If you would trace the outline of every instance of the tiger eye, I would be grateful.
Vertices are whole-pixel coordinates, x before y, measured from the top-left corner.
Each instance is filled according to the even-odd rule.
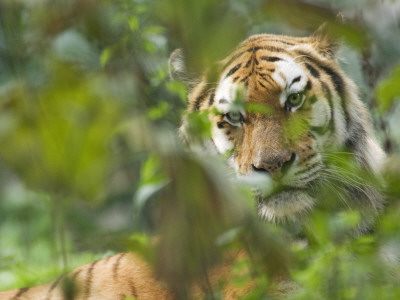
[[[243,122],[243,115],[239,112],[233,111],[225,114],[225,120],[229,122],[231,125],[238,126],[242,124]]]
[[[294,93],[289,95],[287,99],[287,103],[291,105],[293,107],[300,105],[303,100],[304,96],[304,94],[299,92],[300,93]]]
[[[240,113],[238,112],[231,112],[227,114],[227,117],[233,122],[240,122],[240,121],[242,117]]]

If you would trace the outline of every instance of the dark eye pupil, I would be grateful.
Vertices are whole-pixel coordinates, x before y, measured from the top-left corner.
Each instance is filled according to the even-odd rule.
[[[239,121],[240,119],[240,114],[236,112],[232,113],[230,113],[229,116],[231,120],[235,121]]]
[[[297,103],[299,99],[299,94],[294,94],[292,95],[291,96],[291,102],[293,103]]]
[[[302,99],[302,94],[300,93],[294,93],[296,94],[291,94],[288,99],[289,103],[293,105],[297,105],[300,104],[300,103]]]

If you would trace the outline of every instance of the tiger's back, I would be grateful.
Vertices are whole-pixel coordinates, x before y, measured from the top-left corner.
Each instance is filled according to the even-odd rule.
[[[0,300],[120,300],[129,299],[152,300],[170,300],[177,299],[162,280],[158,279],[149,263],[139,256],[132,253],[120,253],[115,255],[81,266],[49,283],[32,287],[28,287],[0,292]],[[240,296],[248,294],[253,286],[252,281],[243,286],[238,286],[234,283],[233,268],[233,262],[248,256],[242,251],[235,252],[221,264],[210,270],[207,276],[212,283],[212,288],[218,289],[219,284],[223,282],[225,287],[222,293],[224,299],[238,299]],[[191,299],[204,299],[205,292],[200,285],[194,284],[190,289],[191,295]]]
[[[108,300],[122,300],[127,298],[148,300],[155,299],[168,300],[172,298],[166,287],[156,280],[150,265],[141,258],[132,253],[121,253],[110,257],[81,266],[50,283],[38,286],[0,292],[0,300],[7,300],[41,299],[46,300],[93,300],[97,299]]]

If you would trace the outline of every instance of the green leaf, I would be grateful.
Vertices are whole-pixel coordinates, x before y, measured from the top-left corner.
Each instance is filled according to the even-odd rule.
[[[183,103],[186,103],[187,97],[187,92],[186,87],[182,82],[176,81],[170,81],[166,83],[167,90],[169,91],[169,92],[179,96]]]
[[[128,24],[131,31],[135,31],[139,30],[139,20],[137,16],[131,16],[128,20]]]
[[[157,120],[162,118],[167,115],[170,110],[169,104],[165,101],[161,101],[158,105],[151,107],[147,112],[149,119],[153,120]]]
[[[272,108],[267,105],[259,103],[253,103],[249,102],[245,104],[246,111],[263,114],[267,115],[272,113],[273,112]]]
[[[158,181],[160,173],[161,167],[161,162],[159,156],[153,153],[148,157],[142,166],[141,171],[141,182],[147,183],[151,182]]]
[[[109,61],[111,59],[117,48],[117,46],[116,45],[105,48],[102,52],[100,58],[100,63],[102,68],[104,68]]]
[[[154,257],[154,248],[152,247],[152,243],[150,237],[144,234],[136,233],[129,237],[128,241],[126,241],[126,245],[129,250],[138,254],[144,259],[149,262],[153,261]]]
[[[381,81],[376,89],[376,96],[378,100],[378,107],[381,113],[387,112],[392,105],[394,101],[398,101],[400,98],[400,64],[393,69],[391,74],[386,78],[382,81]]]
[[[61,64],[55,64],[51,79],[46,86],[33,93],[26,90],[15,97],[12,106],[2,113],[12,114],[15,118],[13,127],[6,130],[1,131],[0,141],[3,145],[0,150],[0,154],[7,163],[12,166],[29,186],[35,188],[49,192],[60,193],[92,200],[103,197],[105,183],[111,162],[109,144],[119,121],[120,111],[119,103],[111,98],[106,88],[106,82],[102,76],[77,77],[73,69]]]

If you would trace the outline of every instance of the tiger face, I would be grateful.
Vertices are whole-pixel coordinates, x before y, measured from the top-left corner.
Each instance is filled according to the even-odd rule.
[[[252,36],[240,44],[236,50],[223,61],[218,83],[214,86],[210,86],[205,79],[197,83],[189,92],[189,111],[200,111],[212,108],[219,113],[210,114],[211,130],[211,141],[207,144],[221,153],[230,153],[228,161],[240,178],[257,178],[258,186],[255,191],[259,215],[266,220],[275,221],[296,220],[311,210],[318,199],[313,193],[315,187],[325,179],[333,178],[341,184],[346,184],[345,179],[341,183],[338,175],[326,163],[326,154],[346,148],[360,167],[374,174],[378,173],[384,157],[384,153],[376,142],[371,130],[368,113],[357,96],[357,91],[353,82],[343,74],[335,59],[335,47],[330,44],[325,37],[318,35],[306,38],[298,38],[263,34]],[[382,198],[378,192],[365,185],[355,186],[354,182],[347,182],[348,186],[338,188],[338,197],[345,192],[350,200],[356,196],[361,207],[368,207],[374,211],[381,206]],[[179,55],[171,56],[172,69],[182,73],[182,62],[177,63]],[[185,135],[185,120],[181,128]],[[263,191],[267,185],[268,192]]]

